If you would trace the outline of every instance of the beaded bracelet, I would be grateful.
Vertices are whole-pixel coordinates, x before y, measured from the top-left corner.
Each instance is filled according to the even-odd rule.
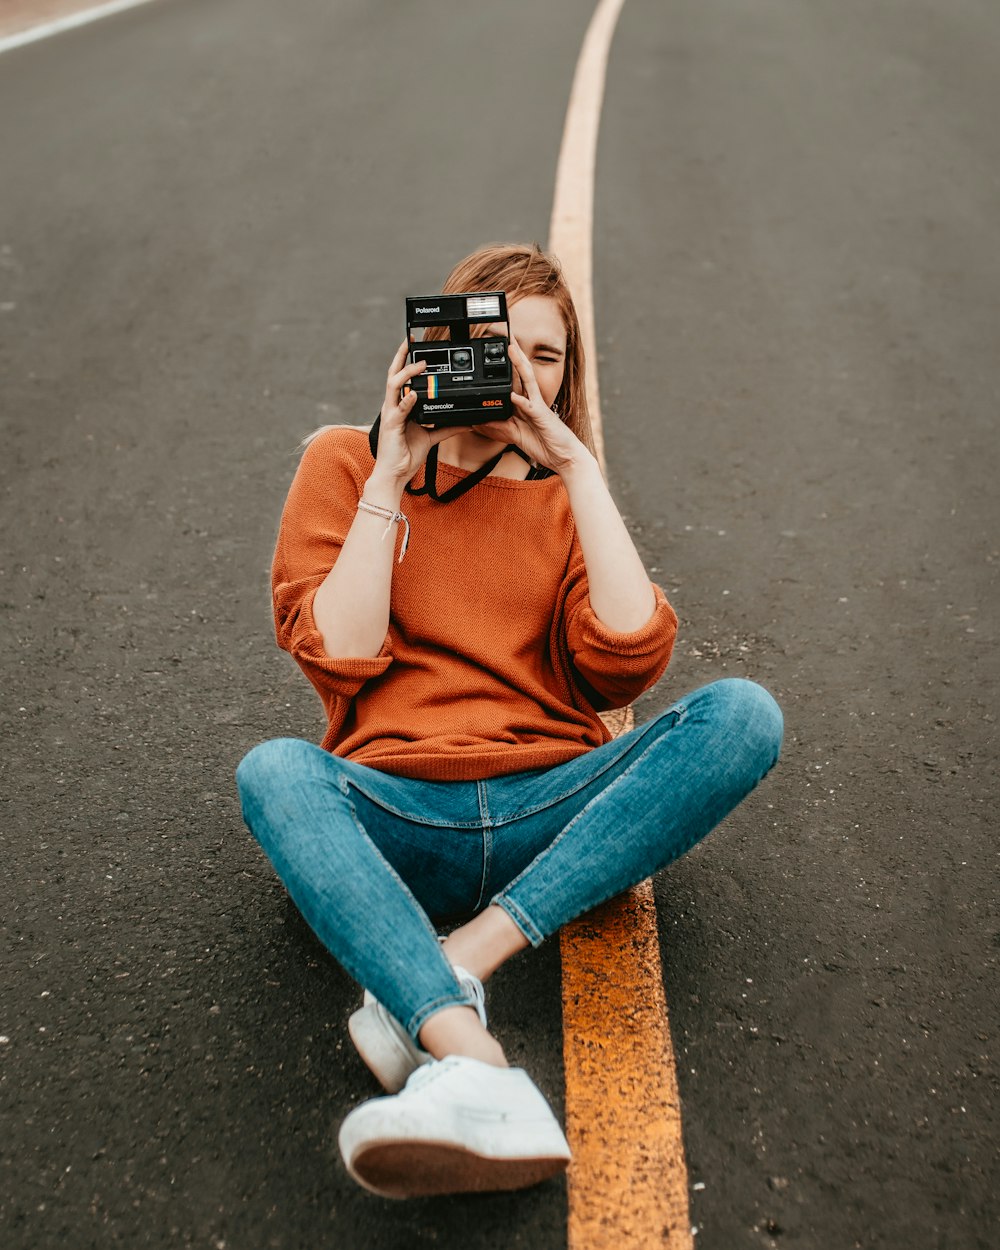
[[[383,540],[388,536],[394,524],[403,523],[405,527],[401,548],[397,563],[402,562],[406,552],[409,540],[410,532],[409,522],[406,516],[401,512],[370,503],[362,499],[358,501],[358,509],[386,519],[389,523],[382,535]]]

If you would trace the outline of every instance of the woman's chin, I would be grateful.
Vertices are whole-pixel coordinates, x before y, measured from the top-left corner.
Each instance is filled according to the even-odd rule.
[[[506,441],[506,422],[497,421],[484,422],[472,427],[479,437],[493,441],[502,440]]]

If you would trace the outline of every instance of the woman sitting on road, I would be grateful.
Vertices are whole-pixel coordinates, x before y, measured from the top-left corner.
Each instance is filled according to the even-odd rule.
[[[284,508],[272,571],[277,635],[321,695],[329,723],[321,746],[290,738],[266,742],[250,752],[237,770],[245,820],[313,931],[367,993],[348,1026],[359,1054],[391,1096],[368,1100],[346,1117],[340,1131],[341,1150],[349,1173],[365,1188],[393,1197],[526,1187],[566,1167],[567,1141],[543,1096],[523,1070],[511,1067],[487,1026],[482,983],[512,955],[555,934],[562,925],[654,873],[690,849],[751,791],[777,761],[782,715],[768,692],[748,681],[722,679],[684,698],[647,723],[611,741],[598,712],[625,706],[659,679],[669,660],[677,620],[661,589],[650,582],[595,459],[584,390],[584,363],[576,312],[556,261],[533,245],[483,247],[452,270],[444,292],[506,290],[515,376],[514,417],[468,428],[428,430],[408,420],[416,396],[400,394],[424,365],[407,364],[405,342],[390,365],[373,457],[369,438],[357,429],[326,428],[308,444]],[[455,925],[442,942],[434,926]]]

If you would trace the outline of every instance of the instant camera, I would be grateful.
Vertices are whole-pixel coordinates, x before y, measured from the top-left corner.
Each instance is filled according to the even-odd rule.
[[[406,326],[409,362],[427,361],[426,371],[412,378],[405,391],[413,390],[417,396],[410,419],[426,427],[461,426],[506,419],[512,415],[512,368],[509,355],[509,327],[505,292],[495,291],[406,298]],[[508,335],[473,335],[473,327],[503,322]]]

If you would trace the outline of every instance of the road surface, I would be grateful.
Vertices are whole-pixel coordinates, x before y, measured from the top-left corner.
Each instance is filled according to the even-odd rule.
[[[238,818],[231,773],[244,750],[269,735],[320,736],[319,703],[272,639],[266,579],[276,521],[302,436],[321,422],[370,420],[401,328],[402,295],[436,285],[456,258],[487,238],[545,238],[566,98],[590,5],[477,5],[165,0],[0,56],[0,525],[3,928],[0,1209],[7,1247],[475,1247],[564,1245],[567,1197],[562,1181],[519,1195],[389,1205],[355,1189],[334,1154],[338,1120],[373,1088],[343,1029],[357,992],[302,923]],[[698,1247],[969,1249],[995,1245],[997,1124],[996,635],[998,536],[996,429],[1000,394],[999,14],[983,0],[809,4],[626,0],[611,54],[598,159],[594,252],[597,331],[610,481],[654,575],[668,590],[683,623],[669,674],[636,708],[640,719],[719,675],[749,675],[772,689],[786,712],[785,758],[768,782],[707,841],[655,881]],[[558,951],[554,944],[506,968],[492,987],[491,1016],[515,1061],[526,1063],[558,1107],[562,1092]]]

